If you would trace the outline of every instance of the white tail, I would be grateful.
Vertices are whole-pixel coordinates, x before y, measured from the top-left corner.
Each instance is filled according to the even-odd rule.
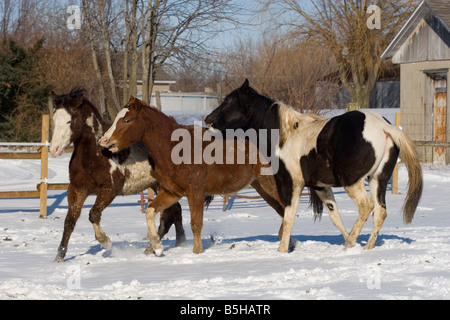
[[[415,212],[422,195],[423,185],[422,169],[420,163],[413,141],[404,133],[396,127],[386,123],[384,130],[391,137],[395,144],[400,150],[400,159],[405,163],[408,173],[408,192],[403,207],[403,218],[405,223],[411,223]]]

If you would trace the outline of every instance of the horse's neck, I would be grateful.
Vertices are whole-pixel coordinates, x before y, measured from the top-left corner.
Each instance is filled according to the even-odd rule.
[[[74,147],[78,148],[81,146],[86,149],[86,151],[94,152],[97,154],[98,145],[98,141],[103,134],[105,129],[105,124],[102,119],[100,119],[93,113],[87,117],[83,124],[82,133],[80,137],[74,141]]]
[[[142,113],[145,123],[145,129],[144,136],[142,140],[154,161],[159,162],[162,166],[166,162],[171,160],[171,153],[172,145],[174,145],[174,141],[172,141],[172,134],[174,130],[184,128],[173,120],[167,116],[158,111],[150,109],[150,106],[149,109]]]
[[[278,113],[279,105],[270,101],[265,101],[261,103],[262,104],[257,103],[252,112],[251,117],[251,125],[254,129],[258,130],[265,129],[279,129],[280,124],[279,121],[279,115]]]

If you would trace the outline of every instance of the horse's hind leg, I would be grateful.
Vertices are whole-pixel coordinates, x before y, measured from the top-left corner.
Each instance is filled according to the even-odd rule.
[[[173,224],[175,225],[176,235],[176,246],[180,246],[184,244],[186,240],[184,229],[182,223],[182,211],[181,206],[177,201],[177,203],[166,209],[161,213],[160,221],[160,225],[158,229],[158,234],[161,239],[167,234]]]
[[[375,204],[374,208],[373,221],[373,228],[371,234],[367,243],[364,249],[373,249],[378,235],[381,228],[387,215],[385,200],[386,186],[381,185],[379,179],[372,179],[369,184],[372,196]]]
[[[66,255],[69,241],[71,235],[74,229],[78,219],[81,213],[83,205],[88,195],[87,192],[80,189],[76,189],[71,185],[69,185],[68,192],[68,204],[69,208],[65,220],[64,225],[64,229],[62,239],[58,249],[56,259],[55,257],[55,262],[63,262]]]
[[[373,201],[372,200],[365,189],[364,178],[362,178],[355,184],[349,187],[344,188],[350,197],[355,203],[358,209],[359,216],[346,240],[345,248],[349,248],[355,246],[356,242],[361,230],[374,207]]]
[[[156,214],[177,202],[181,197],[168,193],[161,189],[158,194],[154,201],[153,200],[147,209],[146,214],[148,233],[148,239],[150,240],[150,244],[145,251],[145,254],[155,253],[156,257],[162,255],[164,248],[162,244],[156,228],[155,220]]]
[[[193,233],[194,239],[194,243],[193,254],[199,254],[203,252],[203,248],[201,240],[201,233],[203,225],[204,201],[204,193],[196,190],[192,193],[188,195],[188,201],[190,210],[191,218],[191,228]]]
[[[373,249],[378,235],[381,228],[387,215],[386,204],[385,196],[386,196],[387,185],[389,181],[395,166],[399,153],[398,149],[394,145],[387,154],[389,154],[387,161],[383,161],[379,169],[371,179],[369,183],[371,195],[375,202],[374,215],[373,229],[368,241],[364,249]]]
[[[90,211],[89,216],[89,220],[92,224],[94,229],[96,241],[97,239],[103,248],[107,249],[111,248],[112,244],[110,239],[105,233],[100,226],[100,223],[103,210],[108,206],[109,206],[114,199],[116,195],[111,189],[105,188],[100,191],[97,195],[96,200],[93,206]]]
[[[330,218],[332,222],[341,232],[346,240],[348,236],[348,233],[345,228],[338,210],[337,204],[335,200],[334,195],[331,188],[327,187],[321,189],[315,189],[316,193],[327,208]]]

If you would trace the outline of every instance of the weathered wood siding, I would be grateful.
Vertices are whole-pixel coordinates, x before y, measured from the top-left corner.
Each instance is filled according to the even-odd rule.
[[[396,64],[410,63],[428,61],[450,60],[450,34],[445,26],[436,17],[432,16],[425,21],[424,20],[417,26],[415,30],[396,53],[393,58],[393,62]]]

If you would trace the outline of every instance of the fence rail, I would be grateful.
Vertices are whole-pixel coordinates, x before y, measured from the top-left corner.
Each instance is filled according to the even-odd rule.
[[[418,146],[438,147],[450,148],[450,142],[440,141],[414,141],[415,145]]]
[[[1,142],[0,146],[9,147],[39,147],[38,152],[4,152],[0,153],[0,159],[41,159],[41,179],[37,186],[37,190],[29,191],[12,191],[0,192],[0,199],[11,198],[40,198],[40,217],[43,218],[47,216],[47,196],[48,190],[65,190],[68,188],[68,184],[48,184],[48,156],[50,143],[49,142],[49,127],[50,129],[49,115],[43,115],[42,120],[42,134],[41,143],[11,143]]]

